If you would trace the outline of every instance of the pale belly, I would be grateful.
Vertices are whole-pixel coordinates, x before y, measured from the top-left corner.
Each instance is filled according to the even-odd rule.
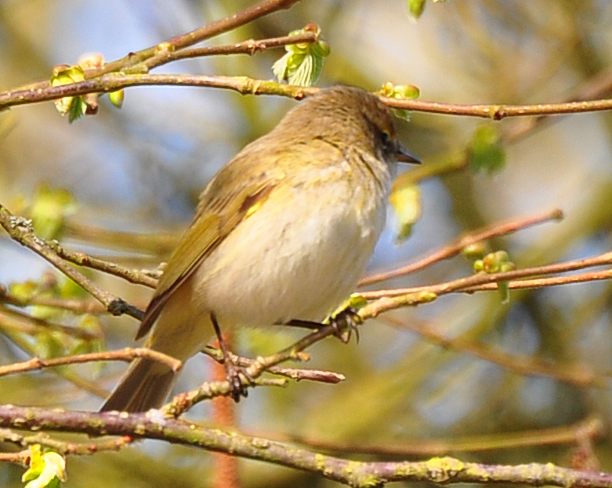
[[[350,295],[363,273],[384,224],[385,209],[384,197],[365,199],[361,194],[350,200],[340,192],[331,205],[320,206],[321,195],[301,190],[284,195],[289,204],[282,207],[269,200],[252,216],[240,224],[206,260],[194,274],[192,283],[193,303],[204,314],[215,313],[221,326],[261,326],[288,322],[293,319],[321,321]]]

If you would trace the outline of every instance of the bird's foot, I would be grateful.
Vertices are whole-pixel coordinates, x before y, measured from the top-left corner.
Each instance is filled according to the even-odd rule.
[[[354,332],[356,340],[357,344],[360,338],[358,326],[362,324],[363,322],[362,318],[354,308],[349,306],[330,317],[329,322],[334,330],[334,335],[340,339],[344,343],[348,343]]]
[[[226,380],[228,381],[230,388],[229,396],[237,403],[239,402],[241,397],[248,397],[248,386],[253,384],[254,380],[248,373],[245,368],[242,367],[235,363],[231,354],[224,355],[223,363],[226,375]]]

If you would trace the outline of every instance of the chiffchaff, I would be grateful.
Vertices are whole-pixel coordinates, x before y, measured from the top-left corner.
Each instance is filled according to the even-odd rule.
[[[362,275],[384,226],[388,198],[397,160],[419,162],[399,147],[390,110],[375,96],[357,88],[339,86],[322,90],[289,112],[271,132],[246,146],[212,179],[202,193],[195,217],[168,263],[142,321],[136,340],[151,332],[145,346],[184,361],[200,351],[218,327],[243,326],[265,326],[295,322],[321,322],[348,297]],[[168,396],[176,375],[167,365],[141,357],[133,362],[124,378],[103,406],[102,410],[144,411],[161,406]]]

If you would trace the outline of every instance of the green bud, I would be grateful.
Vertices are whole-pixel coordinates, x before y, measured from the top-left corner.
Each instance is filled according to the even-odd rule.
[[[408,0],[407,3],[408,9],[410,14],[413,18],[418,19],[422,14],[425,8],[426,0]]]
[[[482,241],[480,242],[472,243],[462,248],[461,252],[465,257],[470,258],[480,258],[485,255],[487,248],[486,244]]]
[[[485,272],[490,274],[508,271],[515,269],[515,265],[509,259],[509,254],[505,251],[501,250],[496,252],[490,253],[485,256],[482,261],[482,267]]]
[[[368,303],[366,299],[360,294],[359,293],[355,293],[350,296],[347,305],[355,309],[358,309],[364,307]]]
[[[64,189],[53,189],[44,184],[38,187],[31,206],[30,213],[35,231],[41,237],[48,240],[60,238],[64,228],[65,217],[75,211],[76,203],[71,193]]]
[[[399,99],[415,99],[419,97],[420,93],[418,87],[411,85],[395,85],[390,82],[385,82],[379,92],[382,96]],[[409,121],[410,116],[410,112],[406,110],[394,108],[393,111],[396,116]]]
[[[120,108],[122,107],[124,100],[124,91],[123,89],[115,91],[109,93],[109,98],[111,102],[115,107]]]

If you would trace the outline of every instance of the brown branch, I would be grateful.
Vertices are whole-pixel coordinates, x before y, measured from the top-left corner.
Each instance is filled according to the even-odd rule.
[[[442,456],[450,453],[467,452],[471,453],[510,449],[517,449],[538,446],[549,446],[575,444],[582,438],[595,439],[599,438],[606,432],[601,419],[589,417],[573,425],[517,432],[506,432],[494,434],[444,440],[426,439],[415,439],[405,441],[401,444],[360,444],[331,442],[310,437],[292,436],[284,436],[280,440],[297,442],[310,448],[334,453],[398,456]]]
[[[14,310],[0,305],[0,324],[1,328],[6,329],[16,330],[31,336],[38,334],[43,328],[52,331],[57,331],[68,336],[82,339],[88,341],[100,339],[100,336],[92,331],[81,328],[68,326],[33,317],[21,311]]]
[[[92,281],[59,256],[56,251],[55,246],[50,244],[36,235],[32,227],[31,221],[15,216],[0,204],[0,224],[7,232],[12,239],[27,247],[44,258],[59,270],[86,290],[96,299],[105,306],[107,311],[114,315],[127,314],[139,320],[142,318],[142,311],[99,287]]]
[[[242,94],[259,94],[276,95],[299,99],[315,93],[319,89],[285,85],[267,80],[257,80],[247,77],[234,77],[195,75],[176,75],[122,74],[109,73],[96,78],[65,85],[32,89],[31,87],[0,93],[0,110],[14,106],[54,100],[65,97],[95,93],[107,93],[134,86],[166,85],[211,87],[229,89]],[[415,111],[455,115],[467,115],[499,119],[511,116],[534,115],[553,115],[608,110],[612,109],[612,99],[597,100],[586,102],[579,102],[514,106],[508,105],[470,105],[448,104],[411,100],[404,100],[382,97],[383,101],[391,107]]]
[[[326,455],[268,439],[247,436],[214,428],[209,428],[180,419],[165,418],[154,411],[138,414],[98,413],[54,410],[11,406],[0,406],[0,427],[22,429],[85,433],[92,435],[128,435],[138,438],[151,438],[267,462],[305,471],[354,487],[364,487],[380,486],[391,481],[427,481],[440,484],[461,483],[502,483],[525,484],[534,486],[549,485],[567,488],[612,488],[612,475],[607,473],[572,470],[548,464],[534,464],[510,466],[468,463],[452,458],[436,458],[421,462],[359,462]]]
[[[436,262],[451,258],[461,253],[464,248],[466,247],[494,237],[505,235],[535,225],[552,220],[561,220],[563,216],[562,210],[556,209],[554,210],[541,213],[523,218],[514,218],[503,222],[465,233],[441,248],[421,258],[416,261],[392,270],[369,275],[362,279],[358,286],[365,286],[389,279],[409,274],[427,267]]]
[[[175,49],[181,49],[210,38],[232,30],[279,10],[290,8],[301,0],[264,0],[226,18],[207,25],[186,34],[172,38],[166,42]]]
[[[527,105],[502,105],[498,104],[484,105],[454,104],[413,100],[402,100],[393,98],[381,97],[384,102],[390,107],[413,111],[450,115],[474,116],[496,120],[500,120],[507,117],[526,116],[557,115],[612,110],[612,99],[603,99],[597,100]]]
[[[612,88],[612,67],[608,67],[582,83],[575,88],[570,96],[563,100],[565,102],[582,101],[596,99],[606,95]],[[506,128],[502,129],[502,138],[507,143],[513,143],[528,135],[545,124],[551,121],[551,116],[542,115],[527,119],[523,119],[520,123],[516,123]]]
[[[147,348],[125,348],[120,350],[81,354],[69,356],[46,359],[36,358],[32,358],[26,361],[15,363],[5,366],[0,366],[0,377],[13,374],[73,364],[102,361],[124,361],[129,362],[136,358],[142,357],[146,357],[165,364],[172,368],[176,372],[180,370],[182,366],[182,362],[174,358],[160,352]]]
[[[4,286],[0,284],[0,303],[6,303],[17,307],[38,306],[42,306],[66,310],[70,311],[76,314],[87,314],[98,315],[106,312],[106,308],[98,302],[88,299],[66,299],[57,297],[43,296],[36,295],[25,298],[17,296],[12,293]]]
[[[200,57],[216,55],[246,54],[251,56],[258,52],[271,48],[281,47],[292,44],[303,43],[315,43],[318,39],[318,34],[312,30],[299,34],[274,38],[258,40],[253,39],[235,44],[215,46],[208,46],[199,48],[185,49],[179,51],[165,50],[161,50],[154,56],[148,59],[143,63],[149,70],[161,65],[179,60]]]
[[[462,291],[478,285],[508,281],[514,278],[572,270],[612,263],[612,252],[597,257],[571,262],[494,274],[480,273],[470,277],[427,287],[369,292],[361,294],[368,299],[379,298],[359,310],[359,315],[364,320],[375,317],[385,311],[407,306],[413,306],[435,300],[438,296],[457,291]],[[289,360],[300,360],[304,358],[303,350],[326,337],[337,333],[333,326],[327,325],[289,347],[275,354],[250,362],[246,370],[248,377],[256,381],[253,385],[248,379],[243,379],[245,387],[261,384],[259,378],[264,372],[282,362]],[[176,418],[199,402],[218,396],[228,396],[232,389],[227,381],[205,383],[199,389],[179,395],[170,403],[164,407],[164,412]],[[524,366],[517,363],[513,366],[517,372],[554,376],[574,384],[585,385],[597,384],[598,379],[590,372],[572,370],[559,373],[558,368],[551,368],[544,364],[530,363],[534,369],[526,370]]]
[[[124,446],[132,443],[133,439],[128,436],[97,443],[91,442],[82,443],[66,442],[53,439],[44,433],[40,433],[29,436],[18,434],[8,429],[0,429],[0,440],[24,447],[38,444],[45,447],[51,448],[55,451],[64,455],[92,455],[102,451],[118,451]]]
[[[144,285],[155,289],[158,280],[152,277],[146,272],[139,270],[126,268],[117,264],[93,257],[81,252],[70,251],[61,246],[57,241],[46,242],[55,252],[60,258],[78,265],[93,269],[122,278],[130,283]]]
[[[603,271],[584,273],[567,276],[535,279],[527,279],[516,281],[509,281],[508,285],[510,289],[534,289],[555,286],[573,284],[596,281],[608,280],[612,279],[612,270],[605,270]],[[465,293],[473,293],[479,291],[485,291],[498,290],[497,283],[491,283],[467,288],[458,291]]]
[[[515,280],[528,277],[567,272],[591,267],[608,265],[612,264],[612,251],[595,257],[543,266],[520,269],[506,272],[489,274],[481,273],[440,284],[427,286],[366,292],[359,294],[369,300],[379,299],[384,300],[393,300],[397,298],[398,307],[403,298],[410,304],[414,304],[415,295],[420,294],[424,300],[428,294],[430,301],[439,296],[453,292],[469,290],[471,288],[488,284]],[[369,313],[379,313],[384,310],[388,310],[386,306],[392,304],[379,302],[377,306],[373,306],[369,311],[366,318],[370,317]],[[390,308],[397,308],[395,305]]]
[[[487,346],[477,342],[459,337],[448,338],[442,333],[412,320],[408,321],[400,321],[394,317],[386,316],[385,319],[392,324],[406,330],[411,330],[446,349],[451,349],[467,353],[478,358],[500,366],[507,370],[517,374],[529,376],[546,376],[568,384],[585,387],[607,388],[609,378],[596,373],[592,367],[586,364],[578,364],[570,367],[557,365],[547,361],[542,361],[532,357],[520,356]]]
[[[308,356],[301,351],[329,336],[337,334],[336,328],[331,325],[323,325],[320,329],[306,336],[292,345],[274,354],[264,357],[260,357],[255,360],[246,368],[245,372],[249,379],[243,378],[243,384],[248,387],[262,384],[261,375],[269,369],[283,362],[290,360],[305,360]],[[163,409],[166,414],[176,418],[199,402],[218,396],[227,396],[231,394],[232,389],[228,381],[206,382],[199,389],[179,395]]]
[[[347,379],[343,374],[322,370],[287,368],[273,366],[266,369],[266,372],[286,377],[296,381],[306,380],[332,384],[337,384]],[[208,348],[201,351],[219,363],[223,360],[223,354],[219,349],[213,348]],[[254,365],[258,361],[244,357],[234,356],[234,361],[240,366],[245,368]]]
[[[108,396],[109,392],[101,387],[96,383],[86,380],[74,372],[74,370],[62,368],[63,369],[52,369],[51,371],[55,374],[70,382],[80,389],[88,392],[101,398],[105,398]],[[8,325],[4,319],[2,324],[5,334],[14,344],[25,352],[30,356],[34,356],[39,352],[35,350],[35,345],[22,334],[12,334],[11,331],[6,329]]]
[[[69,96],[83,95],[90,93],[107,93],[134,86],[166,85],[212,87],[230,89],[242,94],[263,94],[276,95],[300,99],[317,92],[318,88],[308,88],[277,83],[269,80],[257,80],[243,76],[239,77],[211,76],[203,75],[141,74],[123,75],[111,73],[99,77],[75,83],[38,89],[21,89],[0,93],[0,111],[13,106],[50,101]]]
[[[18,464],[24,467],[28,467],[28,461],[31,455],[30,450],[24,450],[24,451],[13,453],[0,453],[0,463],[4,462],[5,463],[11,463]]]
[[[139,70],[138,65],[162,51],[177,51],[236,28],[279,10],[288,9],[301,0],[263,0],[235,14],[192,31],[175,37],[156,45],[137,52],[132,52],[120,59],[107,63],[102,66],[85,70],[85,79],[95,78],[109,73],[122,71],[126,72],[135,67]],[[46,81],[29,84],[18,89],[16,91],[33,90],[31,91],[44,90],[50,87],[50,83]],[[3,106],[0,102],[0,111]]]

